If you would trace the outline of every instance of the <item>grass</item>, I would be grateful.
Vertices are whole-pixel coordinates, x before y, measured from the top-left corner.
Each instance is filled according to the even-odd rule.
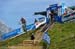
[[[16,37],[17,38],[9,39],[5,41],[0,42],[0,47],[7,47],[9,45],[10,46],[17,45],[23,42],[23,40],[27,40],[30,39],[31,34],[34,33],[35,35],[35,32],[41,28],[41,27],[37,29],[32,31],[29,31],[26,33]]]
[[[33,32],[31,31],[28,33],[22,34],[22,35],[15,38],[11,39],[1,42],[0,41],[0,46],[4,46],[13,45],[18,45],[16,44],[20,43],[24,40],[29,39],[29,37],[28,36]]]
[[[63,24],[57,23],[55,23],[55,24],[51,30],[48,30],[48,34],[49,34],[51,39],[51,43],[49,47],[49,49],[75,49],[75,22],[68,22]],[[0,46],[5,46],[12,45],[16,45],[20,43],[22,43],[23,40],[26,40],[30,38],[29,36],[30,36],[33,31],[35,33],[38,29],[39,31],[39,27],[37,30],[31,31],[29,33],[25,34],[22,35],[17,37],[10,40],[4,41],[5,42],[0,42]],[[42,41],[40,44],[42,45]],[[9,41],[9,45],[8,43]]]
[[[51,43],[49,49],[75,49],[75,22],[69,22],[62,24],[56,23],[51,30],[48,31],[51,39]]]

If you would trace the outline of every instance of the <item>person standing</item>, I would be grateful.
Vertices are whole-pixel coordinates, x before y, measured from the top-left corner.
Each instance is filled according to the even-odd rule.
[[[51,20],[52,24],[55,20],[54,21],[55,17],[56,15],[57,17],[57,9],[56,11],[52,10],[51,9],[51,13],[49,15],[51,16]]]
[[[21,21],[22,27],[23,32],[27,32],[26,25],[26,20],[22,17],[20,21]]]
[[[53,9],[49,15],[51,16],[51,21],[53,24],[54,20],[54,12]]]

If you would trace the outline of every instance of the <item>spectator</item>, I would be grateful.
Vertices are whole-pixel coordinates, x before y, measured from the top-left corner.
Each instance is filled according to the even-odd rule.
[[[49,15],[51,16],[51,21],[53,24],[54,20],[54,12],[53,9]]]
[[[23,31],[26,32],[27,32],[26,27],[26,20],[22,17],[20,21],[21,21]]]
[[[32,40],[36,39],[35,38],[33,33],[32,32],[31,39]]]

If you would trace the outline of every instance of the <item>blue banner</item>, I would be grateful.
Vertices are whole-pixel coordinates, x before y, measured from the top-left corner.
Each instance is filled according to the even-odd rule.
[[[49,5],[51,6],[46,9],[48,10],[53,10],[57,8],[58,6],[58,4],[52,4],[54,5]]]
[[[56,16],[54,17],[55,21],[62,23],[62,17],[60,16]]]

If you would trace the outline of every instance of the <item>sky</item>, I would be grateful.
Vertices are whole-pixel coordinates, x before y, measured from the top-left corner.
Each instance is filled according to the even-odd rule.
[[[48,5],[56,3],[60,3],[64,2],[66,5],[67,6],[71,6],[75,4],[75,0],[0,0],[0,20],[1,20],[9,27],[13,29],[19,28],[21,25],[19,24],[21,17],[24,17],[26,19],[27,23],[27,25],[34,23],[35,18],[43,17],[40,15],[36,16],[35,17],[34,12],[43,11],[45,11],[48,6]]]

